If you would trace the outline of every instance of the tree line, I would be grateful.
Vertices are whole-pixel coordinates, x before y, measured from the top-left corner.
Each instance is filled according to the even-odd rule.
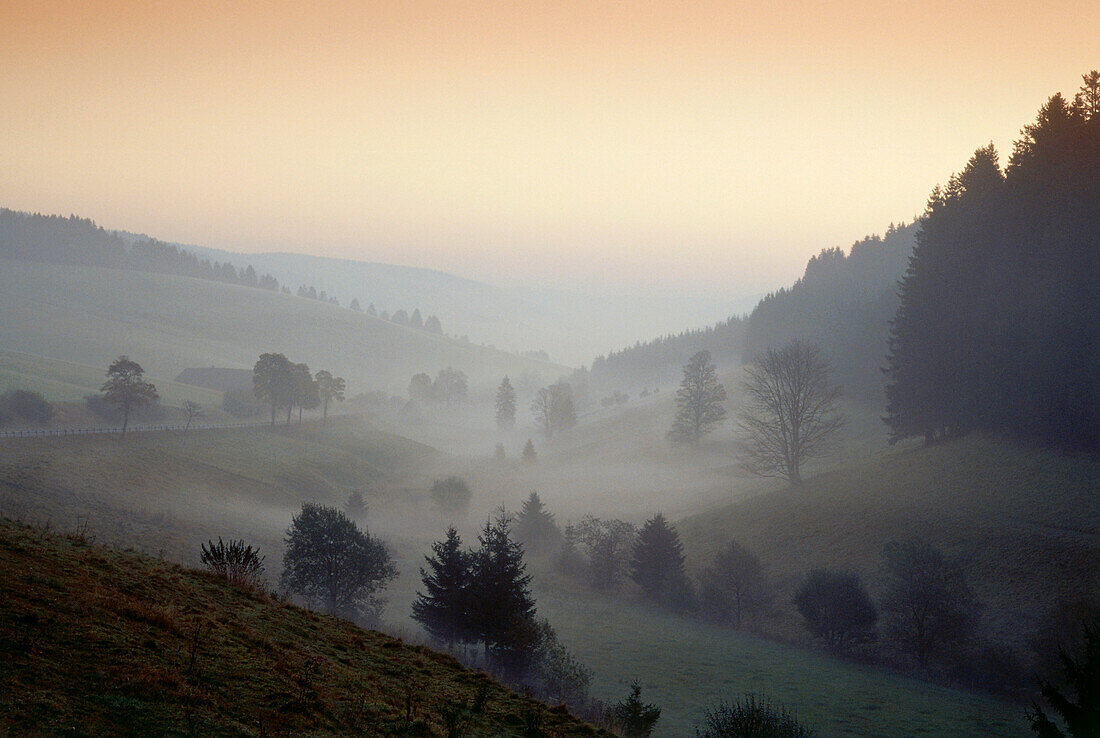
[[[1025,126],[1003,171],[993,145],[979,148],[964,168],[931,195],[900,290],[900,302],[890,330],[887,376],[887,420],[894,440],[916,435],[930,441],[978,430],[1004,432],[1067,448],[1100,449],[1100,228],[1100,72],[1091,71],[1072,102],[1057,93],[1042,106],[1034,123]]]

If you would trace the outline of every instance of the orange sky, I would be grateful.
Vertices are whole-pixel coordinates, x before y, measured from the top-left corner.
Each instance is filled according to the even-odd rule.
[[[165,239],[246,251],[291,250],[434,267],[486,279],[608,279],[615,285],[639,281],[730,294],[778,286],[798,275],[810,253],[849,242],[920,212],[931,188],[991,139],[1006,155],[1016,134],[1050,93],[1076,91],[1082,72],[1100,66],[1100,2],[951,2],[657,3],[524,2],[386,3],[10,2],[0,5],[0,206],[92,216],[105,227],[144,231]]]

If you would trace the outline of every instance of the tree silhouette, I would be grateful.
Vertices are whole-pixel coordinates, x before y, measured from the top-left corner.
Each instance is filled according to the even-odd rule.
[[[718,380],[716,368],[708,351],[702,350],[693,355],[683,369],[683,379],[676,395],[677,410],[669,436],[674,443],[695,444],[707,433],[724,420],[726,411],[722,404],[726,399],[726,391]]]
[[[524,502],[520,511],[516,518],[514,531],[516,540],[524,546],[526,551],[534,553],[551,551],[561,539],[561,532],[556,523],[553,514],[546,509],[537,492],[532,492]]]
[[[659,513],[645,522],[634,540],[630,569],[632,579],[639,587],[646,598],[655,603],[680,607],[690,606],[691,595],[690,584],[685,574],[683,548],[677,532],[670,526],[662,514]]]
[[[183,409],[187,417],[185,429],[189,429],[194,420],[204,419],[206,416],[202,406],[198,403],[187,399],[183,404]]]
[[[1085,627],[1084,652],[1080,659],[1073,658],[1062,649],[1059,654],[1066,682],[1077,693],[1076,702],[1049,682],[1042,682],[1040,686],[1042,695],[1054,712],[1060,715],[1066,729],[1065,733],[1048,717],[1037,703],[1032,702],[1032,710],[1027,713],[1032,729],[1042,738],[1083,738],[1100,735],[1100,617],[1090,625]]]
[[[875,625],[878,616],[874,605],[857,575],[821,569],[817,569],[810,572],[798,589],[795,598],[795,605],[804,619],[807,630],[834,652],[844,653],[860,645],[874,640],[876,636]]]
[[[346,617],[376,617],[380,604],[373,596],[398,574],[390,556],[382,542],[359,529],[357,525],[340,510],[306,502],[287,530],[282,583],[286,589],[304,596],[309,601],[322,603],[328,614]]]
[[[503,430],[511,429],[515,425],[516,406],[516,394],[508,376],[504,376],[498,388],[495,399],[495,414],[498,427]]]
[[[331,401],[343,402],[345,398],[346,383],[342,377],[335,377],[326,370],[319,370],[315,376],[315,382],[323,411],[323,426],[327,420],[327,411]]]
[[[100,389],[105,393],[105,399],[119,408],[123,416],[121,435],[125,437],[131,412],[136,408],[149,405],[159,399],[155,386],[151,383],[144,380],[144,371],[139,364],[122,354],[107,369],[107,380]]]
[[[748,437],[738,445],[743,467],[749,472],[760,476],[785,478],[793,486],[801,485],[801,467],[807,460],[824,455],[831,447],[836,435],[847,421],[837,408],[841,391],[830,382],[830,368],[817,345],[796,341],[780,349],[770,349],[745,370],[746,379],[742,385],[745,399],[738,417],[738,426]]]
[[[412,607],[412,618],[423,626],[432,638],[451,646],[458,642],[468,641],[473,638],[471,618],[472,555],[462,549],[461,539],[454,527],[448,527],[445,539],[432,544],[432,556],[424,558],[429,569],[421,568],[420,573],[424,589],[424,593],[418,592]]]
[[[291,406],[295,389],[292,365],[284,355],[279,353],[263,353],[254,366],[253,375],[253,390],[257,399],[270,405],[271,411],[271,424],[275,426],[276,412],[278,408]]]
[[[755,555],[735,541],[731,541],[726,548],[717,553],[711,566],[704,569],[700,576],[701,598],[703,609],[713,617],[733,624],[735,628],[740,628],[745,615],[763,610],[770,598],[770,589],[761,562]]]

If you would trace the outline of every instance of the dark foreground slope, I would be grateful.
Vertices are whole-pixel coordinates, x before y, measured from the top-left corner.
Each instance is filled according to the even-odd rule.
[[[336,734],[424,736],[447,735],[444,715],[458,715],[457,736],[606,735],[567,714],[522,697],[445,656],[256,594],[239,590],[203,572],[93,545],[78,536],[53,535],[6,520],[0,520],[0,715],[0,734],[151,735],[212,735]]]

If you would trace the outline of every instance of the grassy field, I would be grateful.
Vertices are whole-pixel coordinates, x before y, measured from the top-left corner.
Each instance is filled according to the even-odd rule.
[[[539,615],[550,619],[562,640],[596,675],[592,689],[595,696],[615,702],[628,692],[631,680],[638,679],[645,699],[663,708],[657,736],[690,736],[705,707],[724,699],[731,700],[749,692],[765,694],[788,705],[802,722],[824,736],[951,736],[974,735],[1019,736],[1030,735],[1021,705],[902,677],[882,670],[839,661],[803,648],[771,642],[657,610],[618,598],[607,598],[566,581],[545,578],[535,582]]]
[[[346,378],[350,394],[376,389],[403,394],[412,375],[451,366],[467,373],[473,383],[486,390],[504,375],[536,377],[539,382],[551,381],[567,371],[564,367],[466,343],[401,326],[330,304],[267,291],[181,277],[104,269],[0,260],[0,345],[8,352],[23,352],[52,360],[22,372],[9,357],[0,361],[0,383],[30,375],[48,390],[47,382],[69,396],[98,388],[108,363],[122,353],[141,363],[149,375],[165,383],[187,367],[218,366],[250,369],[261,352],[284,352],[292,361],[308,363],[313,369],[326,368]]]
[[[187,563],[196,560],[198,542],[210,537],[246,537],[270,551],[282,550],[281,534],[304,500],[342,506],[353,491],[360,491],[371,511],[371,524],[399,527],[411,508],[425,508],[423,469],[430,467],[436,452],[413,441],[371,430],[358,417],[337,417],[322,431],[316,423],[290,427],[138,433],[121,440],[116,436],[91,436],[0,439],[0,513],[66,529],[86,524],[108,543],[137,547]]]
[[[90,545],[80,536],[58,536],[0,519],[0,659],[0,732],[7,734],[152,736],[221,735],[233,736],[350,734],[380,736],[444,735],[443,712],[473,706],[480,691],[484,707],[466,711],[460,733],[465,736],[524,736],[528,724],[539,720],[548,736],[605,735],[563,712],[519,696],[444,655],[234,587],[205,573],[140,556]]]
[[[880,551],[887,542],[916,536],[927,540],[962,561],[970,581],[986,607],[983,624],[987,632],[1021,650],[1048,610],[1061,600],[1100,597],[1100,460],[1090,456],[1071,456],[1025,447],[1007,440],[975,436],[926,448],[913,446],[886,450],[808,480],[802,490],[776,489],[678,522],[691,568],[701,566],[732,538],[756,552],[782,591],[789,594],[810,568],[831,567],[858,571],[875,593],[880,576]]]

